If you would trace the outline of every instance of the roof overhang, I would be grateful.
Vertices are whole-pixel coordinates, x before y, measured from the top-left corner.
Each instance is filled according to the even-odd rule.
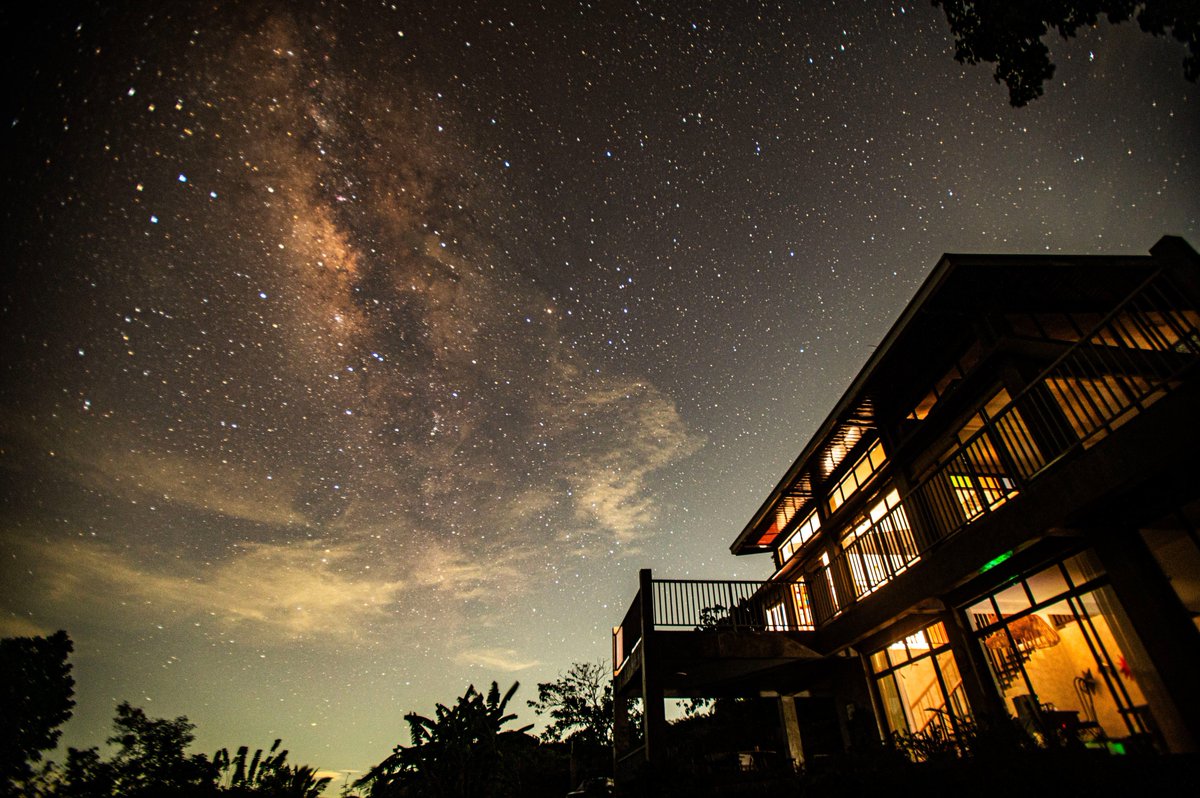
[[[877,379],[882,366],[900,349],[905,349],[936,334],[936,324],[920,324],[925,321],[941,323],[947,312],[955,312],[967,320],[991,308],[1010,306],[1033,311],[1084,305],[1114,303],[1132,290],[1155,265],[1156,258],[1145,256],[978,255],[945,253],[937,263],[836,405],[730,547],[735,555],[771,552],[790,526],[801,521],[814,497],[813,475],[823,479],[845,459],[865,430],[875,426],[877,406],[871,384],[876,383],[885,391],[889,379]],[[794,503],[790,524],[780,524],[784,502]],[[1156,257],[1174,239],[1167,236],[1152,249]],[[1130,268],[1137,264],[1146,269]]]

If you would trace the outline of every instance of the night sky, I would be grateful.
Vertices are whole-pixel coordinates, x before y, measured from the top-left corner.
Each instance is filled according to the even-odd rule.
[[[988,67],[956,64],[946,19],[926,2],[657,3],[346,3],[56,3],[31,23],[9,8],[0,19],[13,45],[6,54],[0,461],[0,635],[44,634],[63,627],[74,637],[78,705],[65,744],[101,744],[119,700],[198,723],[197,751],[283,739],[295,760],[330,770],[363,770],[408,738],[401,715],[459,696],[469,683],[521,681],[520,706],[573,661],[605,660],[642,566],[668,577],[766,577],[767,557],[733,558],[727,549],[944,251],[1143,253],[1166,232],[1200,243],[1200,88],[1182,78],[1183,47],[1124,24],[1049,43],[1059,70],[1040,101],[1014,110]]]

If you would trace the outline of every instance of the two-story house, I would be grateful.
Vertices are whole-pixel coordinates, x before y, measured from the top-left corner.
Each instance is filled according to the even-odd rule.
[[[1044,745],[1073,741],[1118,752],[1133,747],[1195,752],[1200,736],[1200,364],[1200,257],[1180,238],[1163,237],[1147,256],[945,255],[826,419],[730,547],[734,554],[771,557],[775,573],[764,582],[664,580],[642,570],[637,594],[613,637],[619,777],[669,757],[666,697],[778,696],[782,752],[798,764],[854,746],[862,734],[953,732],[958,720],[1008,717]],[[644,702],[641,734],[631,728],[627,708],[636,698]]]

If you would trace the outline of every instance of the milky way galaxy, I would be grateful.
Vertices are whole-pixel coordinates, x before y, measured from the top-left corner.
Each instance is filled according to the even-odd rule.
[[[1013,110],[987,70],[954,63],[950,33],[934,8],[866,2],[761,6],[738,3],[386,4],[346,3],[76,4],[33,21],[4,20],[26,43],[4,56],[16,100],[5,109],[4,380],[0,393],[0,633],[72,633],[79,705],[64,742],[100,744],[117,701],[197,722],[200,750],[285,739],[296,760],[343,772],[364,769],[405,739],[402,715],[458,696],[469,683],[522,681],[519,703],[574,661],[602,661],[643,566],[667,576],[762,577],[770,563],[729,557],[725,548],[826,413],[943,251],[1140,253],[1167,232],[1200,241],[1200,95],[1182,76],[1178,44],[1107,26],[1052,46],[1059,72],[1033,107]]]

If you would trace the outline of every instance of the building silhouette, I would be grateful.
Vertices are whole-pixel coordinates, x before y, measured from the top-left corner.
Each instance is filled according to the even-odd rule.
[[[732,543],[732,554],[770,556],[776,573],[762,582],[658,579],[645,569],[630,608],[613,634],[617,777],[626,777],[674,757],[663,701],[672,697],[769,697],[778,699],[778,754],[800,766],[896,733],[954,736],[959,725],[1004,717],[1038,744],[1189,753],[1200,740],[1200,464],[1200,257],[1181,238],[1163,237],[1146,256],[945,255],[785,475]],[[627,710],[636,698],[645,702],[638,729]]]

